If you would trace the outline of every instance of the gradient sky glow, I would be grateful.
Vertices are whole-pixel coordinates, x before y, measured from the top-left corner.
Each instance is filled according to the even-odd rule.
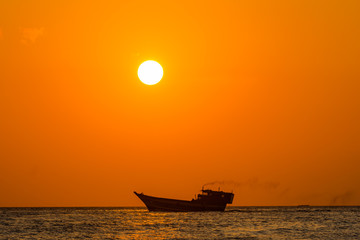
[[[234,205],[360,205],[360,1],[325,1],[315,0],[293,1],[237,1],[233,0],[205,1],[123,1],[13,0],[0,2],[0,206],[143,206],[132,191],[142,192],[152,195],[190,200],[205,183],[223,181],[222,189],[235,191]],[[137,70],[142,62],[149,59],[160,62],[166,74],[159,84],[148,86],[138,81]]]

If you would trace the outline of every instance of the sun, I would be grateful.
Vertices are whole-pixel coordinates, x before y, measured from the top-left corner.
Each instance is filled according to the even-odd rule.
[[[151,85],[157,84],[162,78],[163,76],[163,69],[161,65],[157,62],[152,60],[149,60],[144,62],[139,66],[138,71],[138,76],[139,78],[144,84]]]

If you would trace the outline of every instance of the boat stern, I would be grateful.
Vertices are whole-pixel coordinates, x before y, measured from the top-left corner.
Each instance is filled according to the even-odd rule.
[[[232,204],[234,196],[234,194],[232,193],[224,193],[224,199],[227,204]]]

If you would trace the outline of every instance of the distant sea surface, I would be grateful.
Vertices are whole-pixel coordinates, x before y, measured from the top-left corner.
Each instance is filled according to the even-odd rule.
[[[222,212],[155,213],[149,212],[144,208],[0,208],[0,239],[360,239],[360,207],[231,207]]]

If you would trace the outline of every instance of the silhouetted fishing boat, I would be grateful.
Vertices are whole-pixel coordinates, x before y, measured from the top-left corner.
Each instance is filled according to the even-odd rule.
[[[206,190],[202,189],[200,194],[198,194],[196,198],[191,200],[192,201],[181,200],[162,198],[150,196],[140,193],[134,192],[144,203],[149,211],[155,211],[176,212],[199,211],[224,211],[228,203],[231,204],[235,194],[221,191]]]

